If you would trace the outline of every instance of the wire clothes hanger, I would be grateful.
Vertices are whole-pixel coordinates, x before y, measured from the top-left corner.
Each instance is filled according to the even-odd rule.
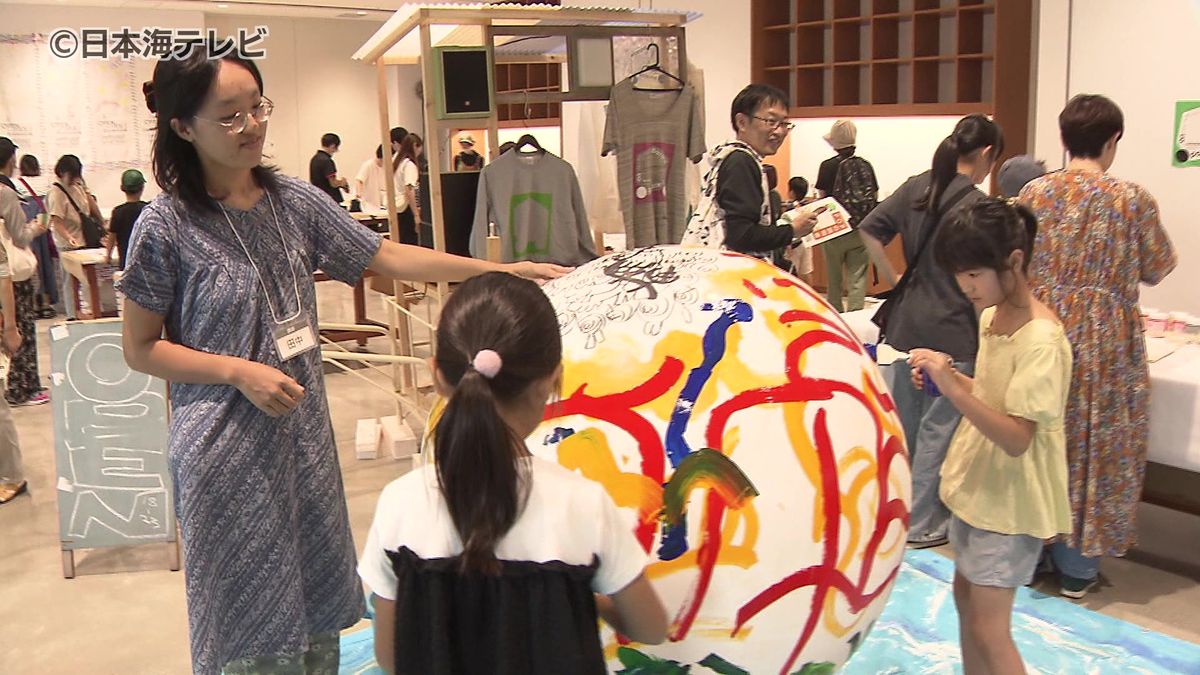
[[[546,151],[532,134],[524,134],[518,139],[517,144],[513,149],[518,152],[526,152],[525,148],[531,147],[535,153],[545,154]]]
[[[667,71],[661,67],[659,46],[656,42],[651,42],[645,47],[634,52],[635,54],[644,51],[653,51],[653,59],[651,63],[645,66],[631,75],[629,79],[633,80],[643,74],[650,72],[657,72],[675,81],[678,85],[667,89],[654,89],[640,88],[635,85],[634,89],[642,91],[658,91],[677,90],[682,89],[685,83],[677,76]]]

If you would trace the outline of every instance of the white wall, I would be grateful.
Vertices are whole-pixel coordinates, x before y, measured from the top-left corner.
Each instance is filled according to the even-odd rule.
[[[1143,304],[1166,310],[1181,310],[1200,315],[1200,294],[1195,293],[1192,277],[1200,258],[1200,230],[1195,226],[1200,210],[1195,199],[1200,170],[1172,167],[1170,154],[1175,101],[1200,99],[1200,71],[1196,67],[1195,37],[1200,31],[1200,0],[1156,0],[1134,10],[1131,4],[1117,0],[1089,0],[1085,1],[1043,0],[1039,18],[1050,16],[1052,30],[1044,30],[1038,39],[1039,48],[1052,54],[1048,59],[1039,58],[1038,157],[1053,159],[1052,149],[1057,140],[1056,115],[1070,95],[1081,93],[1101,93],[1115,100],[1125,114],[1125,130],[1111,174],[1137,182],[1149,190],[1157,199],[1164,224],[1181,258],[1177,270],[1157,287],[1142,287]],[[1069,32],[1063,32],[1063,4],[1070,5]],[[1065,79],[1060,44],[1070,44]]]
[[[208,14],[206,25],[224,34],[236,35],[238,29],[266,25],[271,33],[264,44],[268,56],[259,63],[267,96],[277,105],[270,125],[265,153],[283,172],[308,180],[308,162],[319,148],[321,135],[328,132],[336,133],[342,140],[340,152],[334,157],[341,175],[351,180],[362,162],[373,156],[380,139],[376,72],[373,66],[351,60],[351,56],[379,28],[377,23],[364,21],[303,19]],[[405,87],[398,83],[400,71],[416,71],[415,65],[389,69],[389,114],[392,124],[420,129],[420,117],[412,114],[420,106],[409,85]]]
[[[421,79],[421,68],[417,65],[388,66],[390,118],[393,126],[403,126],[411,132],[426,135],[424,123],[424,109],[422,100],[415,95],[415,88]]]
[[[751,49],[750,0],[683,0],[661,3],[665,7],[703,12],[703,16],[686,27],[687,49],[688,60],[704,71],[705,120],[707,145],[711,147],[734,136],[729,119],[730,104],[737,93],[751,81]]]
[[[11,34],[51,33],[60,28],[104,28],[115,29],[127,25],[132,31],[146,27],[177,28],[204,28],[204,15],[199,12],[131,10],[90,7],[6,5],[2,8],[3,19],[0,23],[0,32]],[[19,154],[33,154],[39,158],[43,174],[53,180],[53,168],[58,158],[66,153],[79,155],[84,167],[84,176],[106,215],[112,208],[126,200],[119,188],[121,172],[127,168],[139,168],[147,178],[146,199],[151,198],[159,192],[153,181],[150,163],[150,141],[146,142],[142,160],[131,166],[101,166],[106,158],[85,156],[75,147],[51,147],[47,142],[36,139],[18,149]],[[28,101],[23,103],[71,107],[86,115],[82,95],[77,92],[63,91],[46,97],[45,101]],[[140,96],[140,82],[151,79],[155,62],[147,60],[135,60],[135,78]],[[152,120],[147,110],[141,123],[152,126]],[[0,77],[3,68],[10,64],[0,64]]]
[[[50,33],[61,27],[117,27],[214,28],[222,35],[236,35],[238,29],[266,25],[271,32],[262,44],[267,56],[259,62],[267,95],[277,104],[268,135],[267,155],[287,174],[307,178],[308,163],[323,133],[331,130],[343,138],[342,151],[336,157],[341,172],[351,178],[362,161],[372,155],[380,139],[375,67],[352,61],[350,57],[381,24],[373,21],[300,19],[178,11],[157,11],[93,7],[51,7],[5,4],[0,33]],[[413,85],[420,75],[417,66],[389,67],[389,115],[393,126],[402,125],[419,131],[423,126],[420,101],[413,93]],[[106,212],[124,199],[118,188],[120,171],[127,167],[89,170],[104,159],[81,156],[87,179]],[[78,153],[76,148],[52,148],[35,145],[20,150],[38,155],[45,171],[64,153]],[[155,61],[135,60],[137,82],[151,79]],[[136,167],[151,177],[149,143]],[[71,92],[62,92],[51,104],[70,106],[78,104]],[[151,178],[145,196],[150,199],[159,191]]]
[[[960,116],[931,116],[889,118],[867,117],[853,118],[858,131],[857,146],[859,154],[873,164],[880,187],[881,199],[890,194],[909,177],[927,170],[930,166],[934,152],[941,141],[952,132]],[[803,176],[810,182],[810,190],[815,185],[819,163],[835,154],[823,137],[830,129],[835,118],[807,118],[791,120],[797,125],[789,135],[791,175],[779,178],[782,187],[789,176]]]
[[[1035,9],[1034,19],[1035,25],[1033,69],[1037,76],[1033,83],[1033,114],[1029,147],[1033,156],[1044,161],[1049,169],[1060,169],[1065,163],[1065,154],[1061,146],[1057,117],[1067,98],[1070,38],[1070,0],[1040,0]]]

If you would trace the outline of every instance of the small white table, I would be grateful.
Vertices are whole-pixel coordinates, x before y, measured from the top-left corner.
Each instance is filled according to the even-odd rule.
[[[863,310],[841,313],[841,317],[849,326],[864,344],[874,344],[879,338],[879,328],[871,321],[881,302],[869,298]]]
[[[1149,365],[1151,383],[1149,457],[1150,461],[1200,474],[1200,345],[1189,344],[1180,346],[1176,351]]]
[[[1148,463],[1142,500],[1146,502],[1189,513],[1200,514],[1200,345],[1180,345],[1174,352],[1149,365],[1151,384],[1149,420]],[[1152,337],[1148,342],[1162,339]]]
[[[1181,345],[1173,353],[1149,365],[1151,388],[1149,419],[1150,432],[1148,458],[1152,462],[1200,474],[1200,345]],[[841,314],[843,319],[864,343],[874,343],[878,338],[878,327],[870,321],[877,307],[869,307],[862,310]],[[1164,338],[1150,338],[1150,340],[1164,340]]]
[[[1149,365],[1151,388],[1149,415],[1148,466],[1143,499],[1148,502],[1184,511],[1200,513],[1200,399],[1200,345],[1179,345],[1174,352]],[[870,320],[878,307],[868,307],[863,310],[841,314],[843,319],[864,343],[873,343],[878,340],[879,330]]]
[[[106,248],[94,248],[69,251],[59,251],[60,265],[72,276],[72,298],[64,299],[64,302],[74,302],[76,317],[95,319],[106,317],[114,317],[118,315],[116,311],[104,312],[101,302],[100,281],[111,281],[112,265],[109,263]],[[86,317],[82,312],[79,290],[81,284],[87,284],[91,311]]]

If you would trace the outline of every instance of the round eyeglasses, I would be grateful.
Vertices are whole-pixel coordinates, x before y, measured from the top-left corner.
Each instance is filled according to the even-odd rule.
[[[274,106],[272,101],[264,97],[248,114],[243,111],[238,111],[232,115],[219,119],[213,119],[196,116],[196,119],[212,122],[225,128],[229,134],[240,134],[245,131],[251,116],[259,124],[267,123],[272,113]]]
[[[754,116],[755,119],[765,122],[773,130],[781,130],[785,132],[789,132],[793,130],[796,125],[785,120],[776,120],[758,116]]]

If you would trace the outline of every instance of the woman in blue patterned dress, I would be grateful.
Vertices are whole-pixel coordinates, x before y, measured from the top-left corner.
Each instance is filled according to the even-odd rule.
[[[161,61],[146,88],[148,107],[158,115],[153,170],[164,192],[143,211],[132,241],[122,287],[125,296],[124,347],[130,367],[170,381],[172,402],[169,454],[184,548],[192,660],[194,673],[337,673],[337,632],[361,619],[365,610],[315,335],[316,305],[313,271],[353,284],[368,268],[386,277],[449,282],[500,268],[532,279],[559,276],[565,268],[527,263],[502,266],[388,242],[356,222],[312,186],[262,165],[262,150],[272,103],[263,96],[262,77],[253,62],[232,57],[210,60],[201,52],[187,59]]]

